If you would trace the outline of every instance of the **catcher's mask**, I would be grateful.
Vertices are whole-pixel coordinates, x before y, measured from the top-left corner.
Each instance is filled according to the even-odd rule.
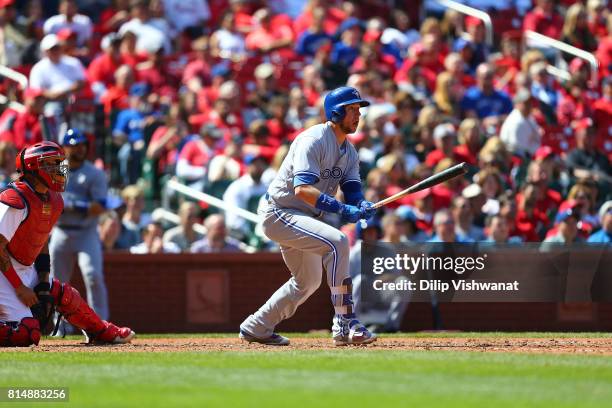
[[[22,149],[16,159],[16,169],[23,175],[29,174],[35,177],[52,191],[63,192],[67,181],[68,167],[65,161],[65,154],[62,148],[54,142],[48,141],[44,141]]]

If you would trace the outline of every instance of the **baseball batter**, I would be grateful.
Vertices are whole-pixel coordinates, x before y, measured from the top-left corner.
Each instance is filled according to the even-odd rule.
[[[61,282],[70,282],[76,257],[87,292],[87,299],[90,306],[104,319],[108,319],[109,313],[106,286],[103,273],[102,247],[97,230],[98,216],[105,211],[104,205],[107,195],[107,181],[105,173],[86,160],[88,149],[88,138],[77,129],[69,129],[65,134],[61,142],[67,157],[69,171],[67,184],[62,196],[64,200],[64,211],[53,230],[49,244],[49,249],[52,261],[51,274]]]
[[[322,221],[324,213],[338,213],[344,221],[353,222],[369,218],[375,214],[372,204],[364,199],[358,169],[358,153],[347,139],[347,135],[355,132],[359,123],[360,107],[369,105],[353,87],[341,87],[329,93],[325,98],[324,105],[327,122],[311,127],[300,134],[294,141],[267,193],[268,202],[266,208],[261,209],[264,233],[272,240],[279,243],[283,258],[292,276],[258,311],[248,317],[240,326],[240,339],[270,345],[289,345],[288,339],[273,332],[276,325],[293,315],[298,307],[321,285],[322,267],[326,271],[335,313],[333,318],[332,333],[334,345],[367,344],[376,340],[376,336],[368,331],[357,319],[353,311],[351,279],[349,275],[349,244],[346,236],[340,231]],[[339,186],[345,196],[345,204],[334,198]]]
[[[55,279],[49,279],[50,265],[49,255],[44,253],[51,230],[59,218],[64,206],[61,194],[65,187],[67,171],[64,152],[57,143],[45,141],[23,149],[16,158],[16,167],[21,174],[20,179],[0,192],[0,289],[0,346],[27,346],[38,343],[42,332],[49,328],[51,317],[56,309],[72,324],[85,332],[90,342],[105,343],[127,343],[136,335],[128,326],[121,328],[101,319],[87,304],[76,290],[67,283],[62,283]]]

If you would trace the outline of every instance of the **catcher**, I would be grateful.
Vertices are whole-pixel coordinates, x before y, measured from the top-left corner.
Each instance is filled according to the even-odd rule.
[[[38,343],[42,334],[48,334],[52,329],[52,315],[56,309],[68,322],[84,331],[88,342],[99,344],[118,344],[130,342],[136,334],[129,328],[117,326],[101,319],[88,305],[74,288],[55,279],[49,281],[50,259],[47,249],[48,236],[63,210],[62,192],[66,183],[67,168],[63,149],[54,142],[44,141],[23,149],[16,158],[16,166],[20,174],[19,179],[0,192],[0,285],[0,346],[27,346]]]

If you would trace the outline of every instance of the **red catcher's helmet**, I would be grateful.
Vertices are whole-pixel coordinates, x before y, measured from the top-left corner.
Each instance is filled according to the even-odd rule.
[[[44,141],[22,149],[16,159],[16,169],[24,175],[30,174],[37,178],[52,191],[63,192],[65,188],[66,180],[68,169],[65,163],[65,154],[63,150],[57,143],[49,141]]]

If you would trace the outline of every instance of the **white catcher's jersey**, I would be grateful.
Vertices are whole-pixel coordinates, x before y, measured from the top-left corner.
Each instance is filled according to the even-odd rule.
[[[353,145],[347,140],[339,147],[336,137],[330,124],[325,123],[313,126],[299,134],[290,147],[289,151],[278,172],[268,189],[268,194],[273,206],[280,208],[296,209],[313,216],[321,216],[321,211],[311,206],[294,195],[294,176],[309,175],[317,177],[317,181],[313,186],[322,192],[331,196],[335,195],[339,186],[351,180],[360,182],[358,153]]]

